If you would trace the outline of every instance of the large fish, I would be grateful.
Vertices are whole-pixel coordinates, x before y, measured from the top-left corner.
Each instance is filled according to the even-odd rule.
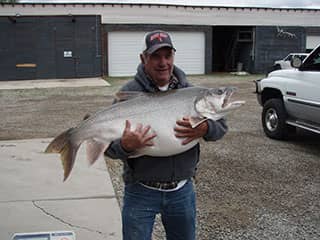
[[[125,126],[125,121],[129,120],[133,126],[139,123],[151,126],[151,131],[155,132],[156,136],[153,140],[153,146],[143,148],[136,152],[134,157],[142,155],[159,156],[167,156],[180,153],[189,149],[198,143],[197,139],[185,145],[180,144],[183,141],[175,136],[174,129],[177,120],[181,119],[187,115],[193,128],[207,119],[217,120],[221,118],[230,111],[242,105],[244,101],[237,101],[231,102],[231,97],[236,88],[231,87],[223,88],[213,88],[191,87],[166,92],[154,93],[132,92],[121,92],[117,94],[118,98],[125,101],[121,101],[106,108],[96,113],[80,123],[79,125],[64,132],[58,136],[50,143],[45,151],[47,153],[60,153],[64,171],[64,181],[68,177],[74,164],[77,152],[81,144],[86,141],[87,145],[86,149],[88,162],[92,165],[98,158],[107,149],[109,144],[114,140],[121,137]]]

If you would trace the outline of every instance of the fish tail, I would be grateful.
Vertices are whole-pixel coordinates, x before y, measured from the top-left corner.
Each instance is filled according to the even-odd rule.
[[[45,153],[60,153],[60,156],[62,163],[64,171],[64,177],[63,181],[65,181],[68,177],[73,167],[76,155],[81,143],[75,143],[70,140],[71,132],[72,128],[71,128],[57,136],[48,146],[45,151]]]
[[[47,147],[45,151],[45,153],[60,153],[70,137],[70,134],[73,128],[70,128],[53,139]]]

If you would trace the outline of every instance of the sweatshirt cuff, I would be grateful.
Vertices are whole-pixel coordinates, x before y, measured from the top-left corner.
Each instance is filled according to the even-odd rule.
[[[224,136],[228,129],[225,123],[225,119],[222,119],[215,121],[209,119],[207,122],[208,124],[208,129],[207,134],[202,138],[207,141],[215,141],[222,138]]]
[[[132,152],[127,152],[121,145],[121,140],[120,138],[115,140],[110,144],[110,146],[107,151],[110,156],[114,158],[125,159],[127,159],[131,154],[132,156]]]

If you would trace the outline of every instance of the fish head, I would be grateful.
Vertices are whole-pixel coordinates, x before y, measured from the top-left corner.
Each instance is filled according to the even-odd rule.
[[[206,89],[201,95],[196,97],[194,104],[194,108],[196,113],[202,118],[206,118],[214,120],[217,120],[225,116],[229,112],[241,106],[246,102],[242,101],[232,101],[232,95],[236,92],[237,88],[235,87],[222,87],[218,88],[214,88]]]

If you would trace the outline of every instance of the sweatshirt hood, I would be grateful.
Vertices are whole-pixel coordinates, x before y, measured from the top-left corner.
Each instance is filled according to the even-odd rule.
[[[144,66],[141,62],[138,66],[137,70],[137,74],[135,76],[135,80],[140,84],[149,92],[155,92],[157,88],[157,87],[152,80],[148,77],[144,71]],[[186,80],[186,76],[184,72],[181,69],[174,65],[173,71],[173,75],[178,79],[179,83],[178,82],[179,87],[184,87],[188,86],[188,82]]]

